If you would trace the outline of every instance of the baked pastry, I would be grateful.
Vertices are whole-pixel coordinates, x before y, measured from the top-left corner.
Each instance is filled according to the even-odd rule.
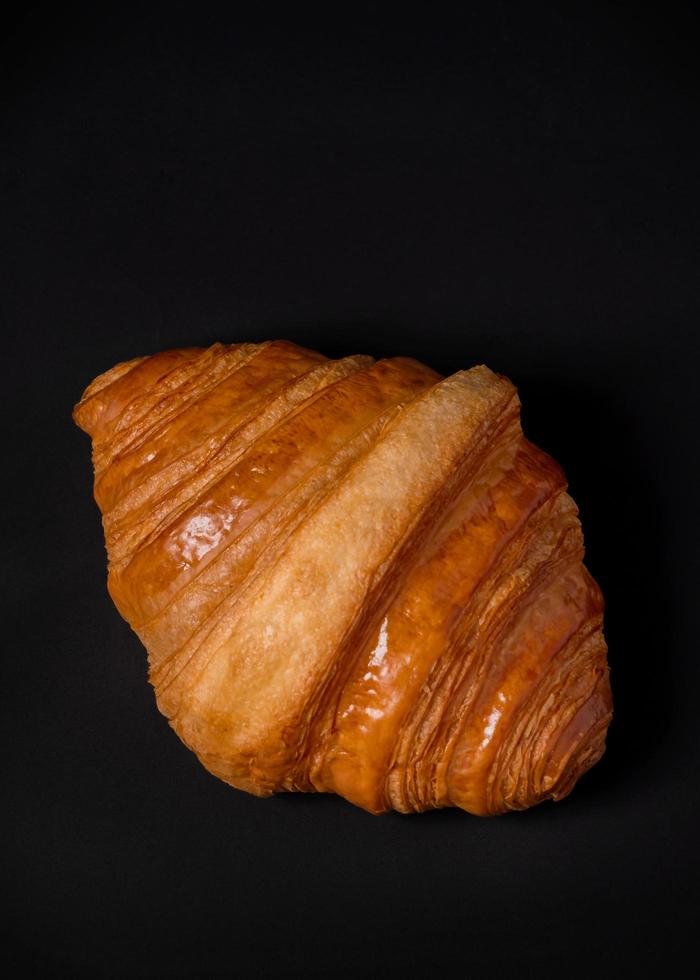
[[[96,500],[103,514],[111,597],[148,650],[150,676],[161,712],[208,769],[233,786],[261,796],[284,790],[335,792],[369,811],[416,811],[453,805],[475,814],[493,814],[563,797],[603,753],[611,706],[600,591],[584,566],[581,527],[560,467],[522,436],[517,391],[507,379],[482,366],[444,378],[413,359],[328,358],[290,343],[277,341],[173,350],[119,364],[91,383],[74,412],[76,423],[92,436]]]

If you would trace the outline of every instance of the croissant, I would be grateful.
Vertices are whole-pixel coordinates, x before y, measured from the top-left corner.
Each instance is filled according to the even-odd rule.
[[[581,527],[561,469],[521,434],[518,393],[508,380],[481,365],[445,378],[413,359],[356,356],[333,360],[285,341],[174,350],[121,363],[93,381],[74,410],[75,422],[92,437],[96,501],[101,508],[109,561],[108,588],[117,608],[147,647],[150,677],[161,712],[209,771],[233,786],[263,797],[278,791],[334,792],[368,811],[417,811],[453,805],[480,816],[527,808],[547,798],[561,799],[602,755],[612,711],[600,591],[584,566]]]

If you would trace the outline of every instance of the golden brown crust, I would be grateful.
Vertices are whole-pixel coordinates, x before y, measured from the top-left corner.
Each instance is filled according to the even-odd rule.
[[[478,814],[497,813],[563,797],[602,753],[612,709],[602,625],[603,598],[584,566],[580,524],[559,466],[522,436],[517,395],[509,381],[480,366],[445,379],[411,359],[352,357],[335,362],[285,341],[164,352],[117,365],[90,384],[73,416],[93,438],[96,500],[101,508],[109,557],[109,590],[118,608],[146,644],[158,704],[185,743],[224,781],[258,795],[294,789],[336,792],[373,813],[392,808],[406,812],[453,805]]]

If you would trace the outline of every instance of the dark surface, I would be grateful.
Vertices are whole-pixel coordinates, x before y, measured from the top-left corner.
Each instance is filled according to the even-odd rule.
[[[384,21],[373,6],[348,7],[337,24],[278,22],[271,9],[246,26],[200,5],[125,10],[29,8],[4,25],[0,130],[0,314],[4,331],[4,414],[3,603],[4,889],[12,907],[2,923],[12,975],[129,976],[385,976],[392,968],[411,976],[669,976],[695,951],[698,917],[697,486],[695,482],[699,285],[697,30],[689,6],[512,9],[499,3],[468,8],[458,23],[428,15]],[[526,432],[564,464],[585,525],[589,566],[604,589],[616,712],[606,757],[565,802],[489,821],[454,812],[373,818],[335,798],[288,797],[259,802],[207,775],[159,716],[146,678],[145,653],[107,598],[101,526],[91,493],[89,442],[70,421],[70,409],[92,377],[121,360],[169,346],[284,337],[329,353],[412,354],[446,373],[481,361],[510,376],[520,387]]]

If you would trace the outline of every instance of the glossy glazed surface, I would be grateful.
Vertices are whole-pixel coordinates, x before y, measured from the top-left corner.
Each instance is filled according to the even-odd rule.
[[[414,811],[453,805],[477,814],[493,814],[564,796],[603,752],[611,708],[600,592],[583,565],[583,542],[576,510],[559,467],[521,435],[517,394],[510,382],[481,366],[446,378],[405,357],[378,361],[358,356],[336,361],[280,341],[165,352],[117,366],[89,385],[73,417],[93,438],[95,497],[103,513],[112,599],[148,649],[150,674],[160,709],[209,770],[233,785],[262,796],[285,789],[335,792],[369,811]]]

